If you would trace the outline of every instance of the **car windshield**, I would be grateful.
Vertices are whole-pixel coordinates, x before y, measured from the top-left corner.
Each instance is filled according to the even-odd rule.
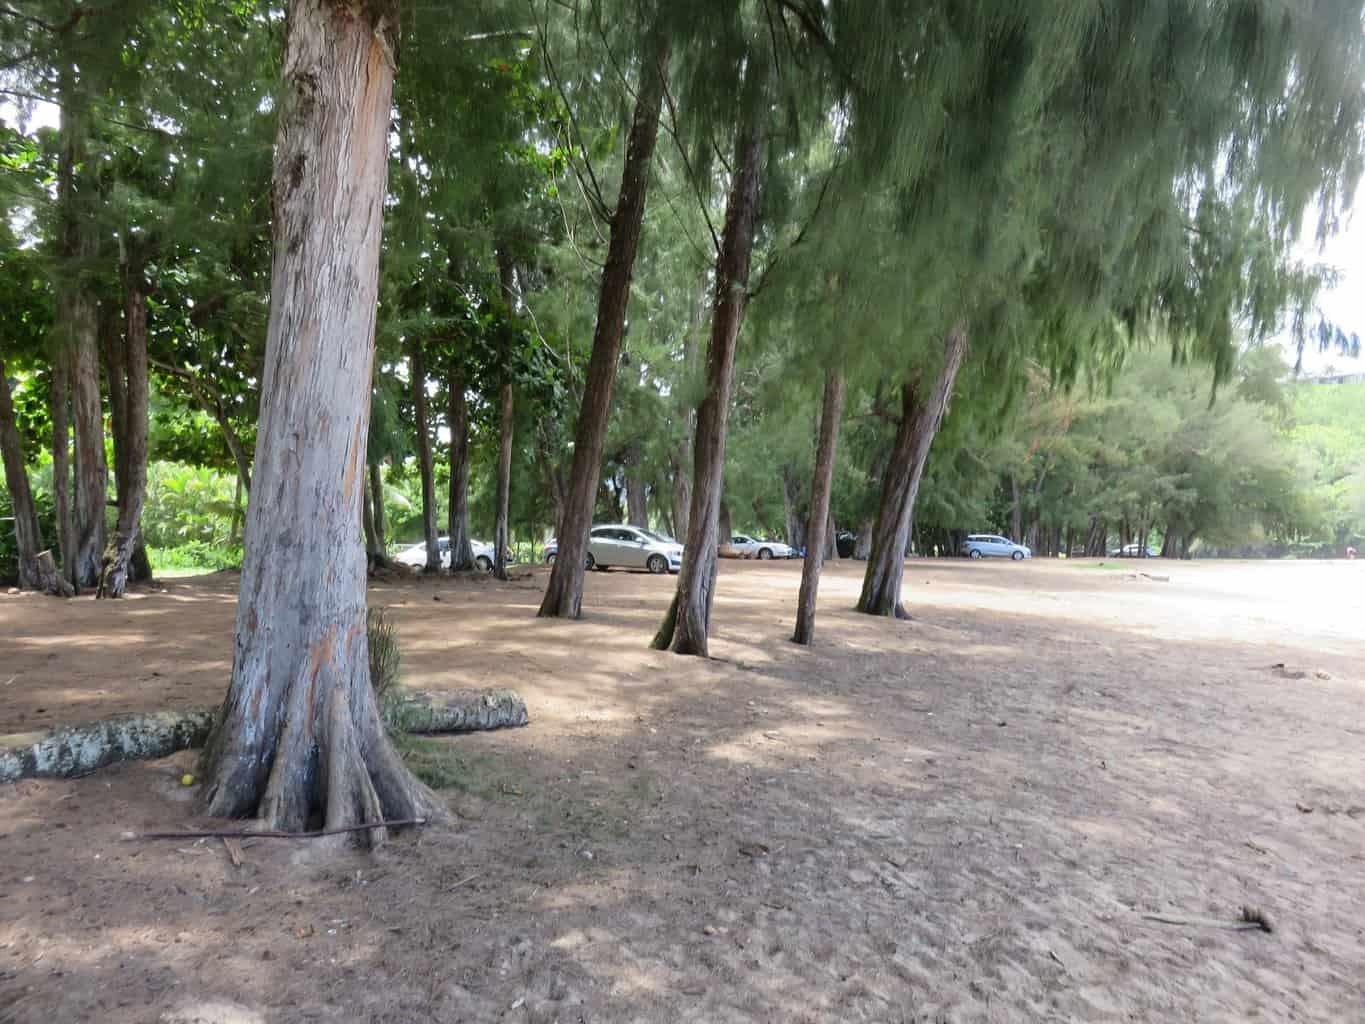
[[[673,543],[670,539],[652,531],[644,529],[638,529],[638,533],[648,539],[658,543]]]

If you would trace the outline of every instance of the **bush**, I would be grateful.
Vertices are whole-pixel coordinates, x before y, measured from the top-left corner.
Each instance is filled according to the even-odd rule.
[[[148,554],[154,571],[170,569],[185,570],[200,570],[211,572],[240,568],[243,557],[242,546],[218,546],[199,541],[193,541],[179,546],[163,548],[148,548]]]

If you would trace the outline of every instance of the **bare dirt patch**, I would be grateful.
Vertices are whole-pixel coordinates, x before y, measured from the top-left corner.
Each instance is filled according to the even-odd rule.
[[[534,620],[544,574],[509,584],[474,579],[383,583],[370,592],[399,625],[407,684],[426,690],[511,685],[528,699],[529,729],[415,743],[412,760],[445,786],[458,823],[398,840],[373,857],[294,842],[245,844],[238,867],[220,841],[123,842],[123,831],[190,824],[190,791],[178,783],[193,756],[115,767],[87,778],[0,787],[0,1021],[475,1021],[1348,1020],[1365,1004],[1365,566],[1338,564],[1163,565],[1169,583],[1129,577],[1136,565],[908,563],[909,624],[854,615],[858,566],[827,569],[815,648],[788,644],[799,574],[797,563],[723,565],[712,662],[646,650],[672,589],[667,578],[592,574],[582,623]],[[0,733],[142,709],[216,704],[229,674],[236,578],[179,580],[121,603],[0,596]],[[1263,909],[1276,929],[1270,934],[1162,924],[1143,914],[1234,920],[1244,904]]]

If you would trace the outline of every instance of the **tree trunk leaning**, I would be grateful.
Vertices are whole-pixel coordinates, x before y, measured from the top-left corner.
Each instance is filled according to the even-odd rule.
[[[439,572],[441,565],[436,516],[432,443],[428,424],[425,351],[422,339],[414,337],[411,345],[410,364],[415,440],[418,457],[422,505],[422,519],[426,552],[425,573]]]
[[[755,102],[737,131],[733,175],[717,267],[714,309],[705,369],[706,393],[698,409],[694,459],[693,489],[686,548],[674,601],[652,645],[678,653],[707,657],[709,621],[717,569],[719,518],[723,483],[724,453],[738,334],[743,319],[760,192],[762,133],[757,122],[761,105]]]
[[[857,610],[869,614],[909,618],[901,601],[901,583],[917,493],[932,443],[947,410],[955,381],[967,348],[966,326],[960,324],[949,331],[945,339],[943,359],[931,391],[922,395],[920,382],[913,378],[902,384],[902,416],[884,476],[881,499],[873,531],[865,576]]]
[[[315,817],[333,826],[444,815],[438,801],[404,766],[385,732],[369,677],[364,550],[357,535],[368,435],[380,245],[385,197],[398,3],[373,1],[360,8],[342,0],[290,0],[274,168],[272,287],[256,457],[230,687],[204,757],[204,809],[216,817],[256,817],[266,828],[302,832]],[[356,834],[374,843],[385,838],[378,829]]]
[[[387,523],[382,468],[378,462],[369,463],[368,472],[375,533],[378,549],[387,555]]]
[[[668,46],[661,35],[653,37],[654,50],[643,66],[628,139],[617,205],[611,222],[607,256],[601,279],[596,325],[579,416],[575,431],[575,444],[561,527],[558,534],[559,549],[538,614],[545,617],[578,618],[581,614],[584,567],[611,404],[612,390],[620,352],[633,271],[641,231],[669,59]]]
[[[833,474],[843,402],[844,382],[842,370],[830,367],[826,372],[819,436],[812,479],[809,524],[793,641],[807,646],[813,641],[817,597],[822,567],[826,552],[827,531],[833,526],[829,512],[831,498]]]

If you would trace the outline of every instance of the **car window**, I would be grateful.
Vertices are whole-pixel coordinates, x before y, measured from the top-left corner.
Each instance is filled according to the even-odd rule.
[[[742,535],[735,535],[732,539],[735,544],[744,544],[751,543],[751,539],[746,536]]]
[[[608,538],[612,532],[609,528],[601,527],[592,530],[590,536],[601,539]]]
[[[635,542],[640,539],[634,531],[630,530],[617,530],[615,534],[615,539],[626,542]]]
[[[660,543],[668,543],[667,539],[658,534],[648,530],[641,529],[637,532],[647,539]]]

